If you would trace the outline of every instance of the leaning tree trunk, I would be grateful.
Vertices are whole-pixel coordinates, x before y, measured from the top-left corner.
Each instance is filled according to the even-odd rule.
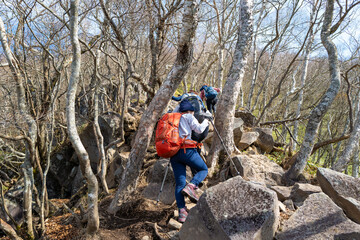
[[[15,230],[7,223],[2,219],[0,217],[0,230],[1,230],[12,240],[22,240],[22,238],[18,236]]]
[[[233,133],[232,129],[234,118],[236,103],[242,83],[243,78],[252,38],[252,26],[253,22],[252,15],[252,10],[253,0],[242,0],[240,7],[239,22],[238,37],[234,54],[233,62],[229,71],[228,77],[222,92],[222,96],[219,102],[215,116],[216,119],[215,126],[223,139],[226,146],[231,152],[234,148]],[[220,140],[218,137],[214,137],[208,157],[209,174],[212,174],[217,163],[219,153],[223,148]]]
[[[193,52],[193,43],[198,21],[197,17],[198,7],[198,0],[187,0],[184,4],[184,11],[182,23],[182,27],[178,44],[177,56],[174,64],[166,79],[159,89],[146,110],[143,114],[139,125],[134,144],[127,162],[126,168],[123,173],[122,178],[115,197],[108,208],[108,212],[112,213],[116,213],[121,204],[131,192],[135,189],[144,157],[148,146],[156,123],[163,112],[169,101],[188,70],[192,60]]]
[[[352,155],[358,146],[359,145],[360,131],[360,111],[358,111],[355,124],[351,133],[348,141],[344,150],[338,160],[333,166],[332,169],[340,172],[344,171],[347,166],[347,165],[351,159]]]
[[[68,130],[69,138],[76,152],[80,162],[81,171],[87,182],[88,188],[88,209],[87,214],[88,218],[87,227],[87,232],[88,236],[95,234],[99,228],[98,203],[98,183],[96,177],[91,169],[89,156],[81,141],[76,127],[75,114],[75,100],[77,87],[79,80],[81,61],[81,50],[78,37],[78,18],[79,8],[78,10],[79,0],[71,0],[71,17],[70,21],[71,23],[70,30],[73,55],[73,61],[71,67],[71,73],[67,95],[67,105],[66,109]]]
[[[340,71],[337,56],[337,50],[335,44],[331,41],[330,36],[332,32],[331,29],[331,25],[333,17],[334,5],[334,0],[328,0],[324,17],[324,21],[321,33],[321,37],[322,43],[328,52],[329,68],[330,73],[331,83],[325,94],[317,106],[312,110],[305,132],[305,136],[300,149],[298,153],[294,155],[295,161],[291,167],[285,174],[285,181],[289,183],[293,180],[296,180],[303,171],[306,165],[307,160],[311,153],[312,149],[314,145],[314,141],[318,130],[319,124],[335,98],[339,90],[340,86]]]
[[[16,83],[16,88],[18,104],[18,107],[21,115],[25,120],[28,126],[28,136],[25,136],[26,155],[25,160],[21,167],[23,172],[27,174],[30,174],[29,179],[32,179],[32,167],[35,161],[35,155],[36,153],[35,148],[37,132],[37,127],[36,123],[34,119],[30,114],[30,112],[26,103],[26,98],[25,91],[21,77],[19,71],[18,61],[14,58],[8,43],[4,23],[0,17],[0,38],[4,51],[7,60],[12,74],[14,79]],[[25,181],[25,189],[28,189],[28,191],[24,191],[24,206],[28,206],[24,210],[25,214],[25,218],[27,226],[27,232],[30,238],[34,238],[34,234],[32,222],[32,190],[33,186],[31,181]]]

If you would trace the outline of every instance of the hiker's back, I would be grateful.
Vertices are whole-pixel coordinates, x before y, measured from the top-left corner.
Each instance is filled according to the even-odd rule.
[[[205,91],[205,97],[208,99],[213,99],[217,96],[218,92],[212,87],[210,86],[206,88]]]

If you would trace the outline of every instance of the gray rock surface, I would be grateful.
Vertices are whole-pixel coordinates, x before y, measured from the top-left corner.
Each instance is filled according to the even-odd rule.
[[[276,192],[277,196],[280,201],[284,201],[290,198],[292,189],[292,187],[282,186],[272,186],[269,188]]]
[[[126,166],[126,163],[130,154],[130,150],[129,152],[123,151],[125,152],[120,152],[116,151],[113,156],[108,166],[106,178],[107,183],[109,188],[113,188],[117,187],[121,180],[121,177],[124,170]]]
[[[243,128],[244,122],[241,118],[234,118],[233,129],[234,143],[239,142],[242,137],[243,132],[244,132]]]
[[[346,217],[341,209],[324,193],[316,193],[310,195],[305,201],[303,205],[286,221],[276,236],[276,240],[317,240],[340,239],[344,240],[347,239],[359,239],[360,225],[353,222]],[[348,238],[345,236],[354,236],[354,238]]]
[[[264,152],[269,153],[271,152],[274,146],[274,140],[272,136],[272,129],[268,128],[254,128],[253,131],[255,131],[259,133],[259,136],[255,143],[255,144],[261,148]]]
[[[257,182],[261,182],[270,185],[281,185],[281,179],[284,173],[284,171],[280,166],[263,155],[237,155],[232,158],[235,165],[237,169],[240,173],[240,175],[246,179]],[[232,176],[236,176],[237,174],[232,164],[230,169]]]
[[[260,185],[250,183],[237,176],[206,190],[195,207],[190,210],[187,220],[183,225],[179,233],[181,240],[192,239],[200,240],[237,239],[253,239],[272,240],[279,222],[279,210],[278,201],[275,193],[269,189]]]
[[[244,125],[248,127],[252,127],[254,126],[256,122],[256,118],[251,112],[244,110],[238,110],[235,112],[235,116],[236,118],[240,118],[244,121]]]
[[[157,199],[165,173],[168,162],[169,164],[169,159],[159,159],[153,166],[150,171],[150,175],[149,182],[148,186],[144,189],[143,194],[147,199],[157,200]],[[160,196],[160,201],[166,204],[172,204],[175,200],[175,194],[174,196],[175,188],[175,181],[171,165],[170,165],[168,169],[167,175],[165,181],[162,192]]]
[[[240,151],[245,150],[247,148],[256,141],[259,136],[259,133],[257,132],[246,132],[242,133],[241,139],[237,141],[235,141],[235,143],[237,147]],[[235,139],[235,134],[234,137]]]
[[[317,179],[324,193],[325,193],[339,206],[343,209],[348,217],[354,221],[360,224],[360,179],[352,177],[348,175],[337,172],[330,169],[318,168],[317,175]]]
[[[310,184],[296,183],[292,188],[290,197],[293,201],[299,205],[301,205],[310,194],[318,193],[322,192],[321,188],[318,186],[317,186]]]

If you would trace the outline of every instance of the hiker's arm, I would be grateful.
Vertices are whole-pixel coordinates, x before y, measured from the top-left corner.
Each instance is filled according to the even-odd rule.
[[[192,130],[196,132],[197,133],[201,134],[206,128],[209,124],[207,119],[204,119],[202,123],[200,124],[196,118],[192,115],[190,115],[192,116],[186,119],[189,121],[189,125],[191,129]]]
[[[182,96],[177,97],[173,96],[172,95],[172,100],[179,101],[181,100]]]

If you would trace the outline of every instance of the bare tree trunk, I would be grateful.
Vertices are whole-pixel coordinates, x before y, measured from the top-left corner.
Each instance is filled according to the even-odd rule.
[[[71,25],[70,30],[73,55],[73,61],[71,67],[71,73],[67,95],[67,105],[66,109],[68,130],[69,138],[76,152],[80,162],[82,173],[87,182],[88,188],[88,204],[87,215],[88,219],[87,228],[87,233],[88,237],[97,233],[99,227],[98,202],[98,183],[96,177],[91,169],[89,156],[81,141],[76,127],[75,114],[75,99],[77,87],[79,80],[81,61],[81,51],[78,36],[78,18],[79,8],[78,10],[79,0],[71,0],[71,17],[70,21]]]
[[[338,160],[333,166],[332,169],[340,172],[344,171],[351,159],[351,157],[354,152],[358,146],[359,145],[360,131],[360,112],[359,110],[356,119],[355,124],[352,131],[350,135],[350,137],[344,150]]]
[[[94,73],[94,77],[97,79],[95,87],[94,102],[94,127],[96,139],[96,141],[100,157],[98,169],[99,169],[98,173],[103,187],[104,192],[109,195],[109,192],[106,180],[107,164],[105,153],[104,144],[104,139],[102,134],[101,131],[99,123],[99,106],[100,84],[100,80],[98,77],[98,71],[100,59],[100,51],[97,51],[95,62]]]
[[[55,105],[58,92],[61,83],[59,78],[59,82],[57,82],[51,95],[50,100],[51,103],[49,111],[49,122],[47,131],[48,139],[47,143],[48,143],[47,149],[46,154],[47,152],[46,161],[46,165],[45,169],[43,173],[43,180],[42,185],[41,200],[40,215],[41,225],[41,229],[44,234],[45,230],[45,217],[48,213],[48,199],[46,186],[47,174],[49,170],[51,161],[51,151],[53,142],[54,132],[54,117]],[[45,207],[47,208],[45,212]]]
[[[285,179],[289,184],[292,180],[296,180],[303,171],[306,165],[307,160],[309,157],[311,152],[314,145],[314,142],[320,122],[332,103],[336,96],[339,90],[340,86],[340,71],[337,56],[337,50],[335,44],[331,41],[330,37],[331,33],[331,25],[333,17],[334,5],[334,0],[328,0],[324,17],[324,21],[321,33],[321,38],[322,42],[328,53],[329,67],[330,75],[330,79],[331,83],[325,94],[317,106],[312,110],[305,132],[305,136],[300,149],[298,153],[295,156],[294,154],[295,162],[291,167],[285,174]]]
[[[166,79],[159,89],[141,118],[133,147],[130,154],[128,161],[115,197],[108,208],[108,212],[112,213],[116,213],[119,207],[122,203],[136,187],[137,181],[144,157],[152,135],[155,124],[163,112],[173,94],[188,70],[192,60],[193,50],[193,43],[197,26],[198,0],[187,0],[184,4],[184,11],[181,30],[179,39],[177,56],[174,64]]]
[[[8,43],[4,23],[0,17],[0,38],[5,54],[7,60],[12,73],[14,79],[16,83],[16,88],[18,103],[19,110],[21,115],[25,120],[28,126],[28,136],[25,137],[26,155],[24,163],[22,164],[23,172],[26,173],[27,169],[31,168],[35,161],[36,155],[35,147],[37,134],[37,127],[36,123],[34,119],[30,114],[30,112],[26,104],[26,98],[24,86],[19,71],[18,61],[14,58]],[[28,203],[28,209],[25,209],[26,213],[27,232],[31,238],[34,238],[34,235],[32,223],[32,195],[31,193],[32,185],[27,195],[24,192],[24,205]],[[32,170],[29,174],[33,174]]]
[[[257,57],[257,47],[256,40],[257,42],[258,31],[262,22],[264,16],[263,14],[266,6],[266,2],[264,0],[262,3],[261,11],[260,9],[259,17],[257,22],[256,27],[254,30],[253,45],[253,54],[252,73],[251,85],[250,87],[248,96],[246,108],[249,110],[251,109],[251,103],[256,82],[258,73],[258,66],[257,61],[260,61],[260,57],[258,60]]]
[[[301,109],[303,101],[303,90],[304,88],[307,75],[308,66],[310,53],[311,53],[311,49],[314,39],[315,35],[312,27],[309,35],[309,39],[305,48],[305,52],[302,69],[301,77],[301,81],[298,104],[296,112],[296,118],[300,117]],[[311,26],[315,20],[316,8],[317,4],[314,4],[313,7],[312,12],[310,16],[310,28]],[[295,139],[296,140],[297,140],[298,134],[298,127],[299,121],[295,121],[294,126],[293,135]],[[293,145],[293,149],[291,150],[295,150],[296,146],[296,141]]]
[[[10,237],[11,240],[22,240],[22,238],[18,236],[14,229],[2,219],[0,217],[0,229],[4,232],[5,232],[8,237]]]
[[[233,126],[236,103],[242,83],[243,78],[251,43],[252,35],[252,26],[253,22],[252,15],[253,0],[242,0],[240,4],[238,36],[232,64],[224,87],[222,92],[222,96],[219,102],[215,117],[216,120],[215,125],[222,137],[227,148],[232,152],[234,148],[232,125]],[[219,153],[223,148],[220,140],[218,137],[214,137],[209,154],[207,164],[209,167],[210,176],[213,172],[217,163]]]

